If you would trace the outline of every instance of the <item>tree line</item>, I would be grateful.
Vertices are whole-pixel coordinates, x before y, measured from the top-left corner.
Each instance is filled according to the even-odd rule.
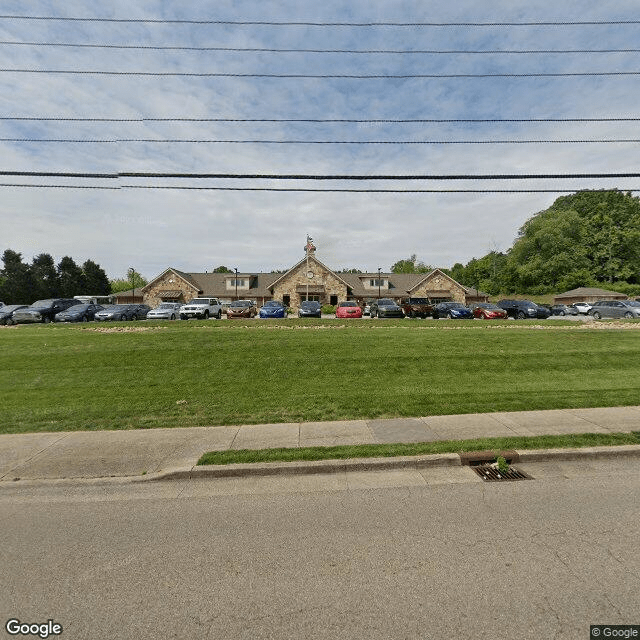
[[[474,258],[465,265],[458,263],[442,270],[459,282],[493,295],[501,293],[526,294],[558,293],[580,287],[601,287],[633,295],[640,295],[640,198],[617,190],[582,191],[558,198],[549,208],[534,215],[520,228],[512,247],[505,252],[492,251],[481,258]],[[397,261],[391,269],[396,273],[412,273],[429,272],[432,268],[419,261],[414,254],[409,259]]]
[[[111,284],[104,270],[92,260],[87,260],[80,266],[69,256],[63,257],[57,265],[50,254],[44,253],[35,256],[30,264],[23,261],[22,254],[7,248],[2,255],[3,267],[0,271],[0,300],[7,304],[30,304],[37,300],[52,298],[71,298],[77,295],[107,295],[111,293]]]

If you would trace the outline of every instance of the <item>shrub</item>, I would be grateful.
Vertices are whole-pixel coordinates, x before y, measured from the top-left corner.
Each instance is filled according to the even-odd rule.
[[[336,307],[337,306],[333,305],[326,304],[322,306],[321,311],[322,314],[335,314],[336,308]]]

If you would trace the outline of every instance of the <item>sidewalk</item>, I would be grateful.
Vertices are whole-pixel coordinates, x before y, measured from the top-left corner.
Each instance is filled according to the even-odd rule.
[[[12,434],[0,435],[0,481],[43,479],[159,476],[178,472],[189,473],[203,453],[215,450],[318,446],[349,444],[403,443],[474,438],[640,431],[640,406],[627,407],[491,413],[408,418],[279,424],[113,431]]]

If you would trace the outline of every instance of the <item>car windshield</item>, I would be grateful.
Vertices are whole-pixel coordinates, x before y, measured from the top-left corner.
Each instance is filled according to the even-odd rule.
[[[315,308],[313,309],[320,307],[319,303],[315,301],[304,301],[300,304],[302,308]]]
[[[30,305],[32,308],[43,308],[52,306],[54,299],[47,299],[43,300],[39,300],[35,302]]]
[[[105,311],[110,312],[115,311],[122,310],[127,308],[127,305],[112,305],[107,307],[106,307],[102,310]]]
[[[358,306],[356,302],[348,301],[347,302],[343,302],[338,305],[341,307],[354,307]]]
[[[281,307],[283,306],[282,303],[281,303],[277,301],[269,301],[263,306],[268,307]]]
[[[426,298],[411,298],[410,301],[410,303],[417,304],[429,304],[429,300]]]
[[[489,310],[501,310],[498,306],[492,303],[483,303],[476,306],[478,306],[478,307]]]
[[[395,306],[395,302],[393,300],[389,299],[381,299],[378,303],[379,305],[390,306]]]
[[[174,304],[176,303],[161,303],[157,309],[174,309]]]
[[[636,301],[626,301],[623,303],[627,306],[636,307],[640,307],[640,302]]]
[[[246,308],[250,307],[251,303],[248,301],[235,301],[230,304],[229,307]]]
[[[194,305],[205,305],[209,304],[209,301],[208,300],[198,299],[193,299],[187,304]]]
[[[71,307],[66,310],[66,313],[73,313],[85,311],[88,307],[90,305],[83,304],[79,304],[81,305],[75,305]]]

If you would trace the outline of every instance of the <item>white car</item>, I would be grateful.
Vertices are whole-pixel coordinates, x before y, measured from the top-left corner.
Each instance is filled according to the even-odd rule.
[[[222,315],[222,307],[219,300],[216,298],[196,298],[180,308],[179,313],[181,319],[185,320],[191,318],[209,319],[210,317],[214,317],[220,319]]]
[[[576,303],[572,303],[575,308],[577,308],[579,313],[582,314],[586,315],[592,307],[593,306],[585,302],[574,302]]]
[[[163,319],[174,320],[178,318],[180,314],[181,303],[163,302],[156,308],[148,312],[147,319]]]

